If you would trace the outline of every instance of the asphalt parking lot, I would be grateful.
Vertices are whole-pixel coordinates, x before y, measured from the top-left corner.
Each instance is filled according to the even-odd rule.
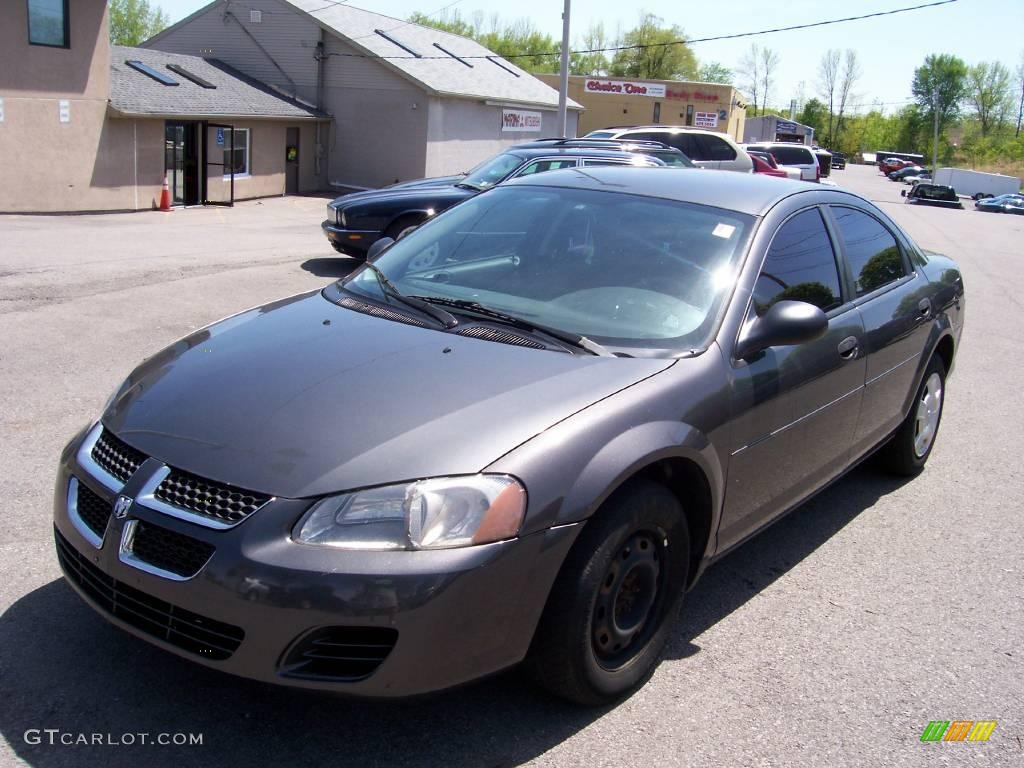
[[[588,712],[554,701],[526,686],[515,673],[427,699],[393,703],[361,702],[286,690],[228,677],[165,653],[110,627],[63,584],[53,551],[50,515],[54,469],[63,442],[98,411],[112,389],[136,363],[188,331],[243,308],[325,284],[354,266],[332,252],[319,230],[325,200],[289,197],[215,209],[100,216],[0,217],[0,481],[3,578],[0,582],[0,765],[61,766],[323,765],[340,766],[876,766],[899,765],[998,766],[1024,764],[1024,529],[1020,522],[1024,486],[1018,313],[1022,308],[1024,217],[938,209],[903,205],[899,189],[868,166],[832,172],[836,182],[874,200],[926,247],[959,259],[967,289],[967,323],[935,451],[923,475],[907,483],[860,468],[709,570],[687,600],[664,661],[646,687],[616,707]],[[202,746],[53,745],[24,738],[30,728],[75,734],[202,733]],[[920,734],[931,720],[998,720],[987,743],[921,743]]]

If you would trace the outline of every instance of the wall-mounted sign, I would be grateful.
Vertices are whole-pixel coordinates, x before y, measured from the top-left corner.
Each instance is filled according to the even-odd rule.
[[[70,121],[71,109],[70,100],[59,100],[59,121],[62,123],[69,123]]]
[[[701,128],[716,128],[718,124],[718,113],[714,112],[696,112],[694,116],[694,127]]]
[[[720,121],[726,121],[728,118],[728,113],[727,111],[723,109],[718,111],[718,117]]]
[[[585,90],[589,92],[664,98],[666,94],[666,88],[664,84],[658,83],[594,79],[588,79],[585,83]]]
[[[223,128],[216,128],[216,142],[217,146],[221,147],[225,147],[225,137]]]
[[[784,121],[779,120],[776,124],[776,133],[783,133],[794,134],[798,132],[798,125],[792,122]]]
[[[698,90],[693,91],[683,90],[675,90],[670,88],[666,91],[665,96],[670,99],[691,102],[717,102],[721,100],[719,94]]]
[[[529,111],[510,109],[503,109],[501,130],[504,132],[541,132],[542,116],[540,112]]]

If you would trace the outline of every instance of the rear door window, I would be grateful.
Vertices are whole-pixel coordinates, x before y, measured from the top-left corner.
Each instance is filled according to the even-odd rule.
[[[707,156],[708,152],[703,146],[699,145],[694,134],[647,131],[641,131],[621,136],[629,139],[658,141],[680,150],[692,160],[709,160],[714,159]]]
[[[834,206],[832,212],[845,248],[846,258],[854,278],[857,296],[862,296],[898,280],[907,274],[901,251],[893,234],[876,219],[861,211],[850,208]]]
[[[754,288],[753,303],[758,316],[764,315],[773,304],[784,300],[795,300],[810,303],[826,311],[839,307],[842,303],[839,273],[832,243],[818,209],[814,208],[800,212],[786,221],[775,234]]]
[[[737,156],[736,153],[728,143],[719,137],[703,134],[699,134],[692,137],[700,144],[707,159],[718,161],[728,161],[735,160]]]

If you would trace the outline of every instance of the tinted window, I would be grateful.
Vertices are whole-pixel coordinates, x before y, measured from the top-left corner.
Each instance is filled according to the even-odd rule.
[[[954,190],[948,186],[920,185],[914,191],[915,196],[926,199],[956,202],[958,198]]]
[[[638,140],[649,140],[658,141],[680,150],[691,160],[708,160],[712,159],[705,148],[699,145],[694,134],[684,133],[654,132],[637,132],[628,134],[628,138]]]
[[[644,160],[638,158],[636,163],[631,161],[607,158],[605,159],[583,159],[583,166],[603,166],[616,165],[639,164],[646,164]]]
[[[67,0],[28,0],[28,12],[29,42],[33,44],[63,47],[68,47],[67,32]]]
[[[574,167],[578,164],[575,158],[563,158],[559,159],[547,159],[534,161],[526,165],[516,176],[522,176],[554,170]]]
[[[812,153],[806,148],[775,145],[770,150],[780,164],[787,165],[815,165],[816,161]]]
[[[697,135],[695,137],[702,146],[709,160],[728,161],[736,159],[736,153],[728,143],[722,139],[714,136],[706,135]]]
[[[893,235],[874,218],[860,211],[849,208],[834,207],[833,211],[845,248],[848,262],[855,279],[856,291],[858,296],[868,293],[906,275],[899,247]]]
[[[820,214],[815,208],[798,214],[784,223],[774,237],[754,289],[754,305],[758,315],[764,315],[773,304],[783,300],[798,300],[813,304],[825,311],[838,307],[842,303],[838,270],[832,245]]]

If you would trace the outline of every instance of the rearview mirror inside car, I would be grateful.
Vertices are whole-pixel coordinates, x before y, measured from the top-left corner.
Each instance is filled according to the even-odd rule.
[[[389,237],[382,237],[374,242],[370,247],[367,253],[366,260],[371,261],[393,244],[396,241]]]
[[[770,347],[805,343],[821,337],[827,331],[828,325],[827,317],[819,307],[803,301],[784,300],[776,303],[762,316],[750,323],[741,335],[736,352],[736,359],[747,359],[759,352]]]

